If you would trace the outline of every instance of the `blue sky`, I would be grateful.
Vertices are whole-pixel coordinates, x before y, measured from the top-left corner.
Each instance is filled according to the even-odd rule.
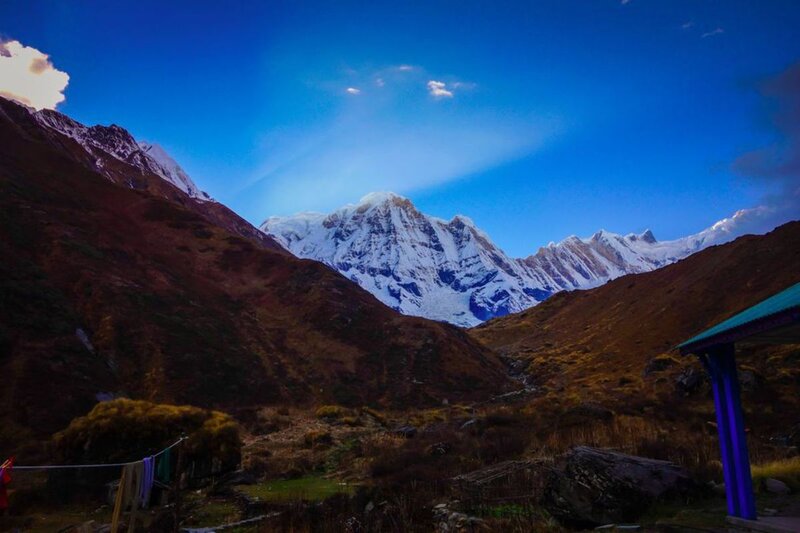
[[[651,228],[661,240],[695,232],[742,208],[755,206],[780,189],[774,180],[752,178],[733,171],[737,158],[777,139],[762,85],[800,60],[800,4],[794,1],[614,0],[511,2],[430,1],[426,2],[272,1],[255,7],[255,2],[107,2],[7,0],[0,4],[0,36],[48,53],[53,64],[71,77],[59,110],[85,123],[119,123],[138,137],[160,143],[182,164],[198,185],[257,225],[267,216],[307,210],[330,210],[375,190],[392,190],[411,198],[422,211],[447,219],[459,212],[468,215],[511,255],[526,256],[542,244],[574,234],[586,236],[601,228],[623,233]]]

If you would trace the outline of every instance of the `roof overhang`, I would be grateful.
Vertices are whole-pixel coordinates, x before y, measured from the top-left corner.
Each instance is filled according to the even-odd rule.
[[[765,317],[696,341],[687,341],[679,346],[680,353],[684,355],[708,351],[719,345],[728,344],[800,344],[800,308],[793,308]]]
[[[759,343],[786,344],[800,343],[800,282],[756,304],[698,334],[677,346],[681,354],[696,354],[712,352],[718,346],[744,343],[751,344]]]

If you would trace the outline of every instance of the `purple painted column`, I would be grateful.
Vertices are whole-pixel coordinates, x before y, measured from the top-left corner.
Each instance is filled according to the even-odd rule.
[[[730,515],[748,519],[755,519],[756,515],[749,458],[743,420],[738,379],[736,371],[734,344],[719,346],[701,358],[710,374],[714,396],[716,414],[728,505],[728,511]]]
[[[737,497],[739,504],[740,517],[752,520],[756,519],[756,514],[748,449],[740,397],[740,389],[736,366],[734,344],[729,344],[722,348],[719,354],[712,356],[719,358],[723,371],[722,375],[726,399],[728,426],[732,448],[731,452],[736,466],[735,473],[737,480]]]
[[[726,404],[727,398],[724,392],[724,386],[722,377],[717,360],[712,360],[712,356],[702,355],[700,357],[710,377],[715,407],[721,460],[723,468],[723,474],[726,491],[728,514],[732,516],[740,516],[736,486],[737,479],[734,473],[734,461],[731,451],[730,433],[726,414],[728,410]]]

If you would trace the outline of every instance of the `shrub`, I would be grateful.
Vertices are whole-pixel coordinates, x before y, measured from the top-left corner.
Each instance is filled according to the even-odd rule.
[[[312,430],[307,432],[304,436],[304,443],[306,447],[319,446],[327,446],[333,443],[333,439],[329,431],[322,430]]]
[[[320,407],[316,410],[315,414],[317,418],[323,418],[338,419],[345,416],[349,416],[352,412],[348,409],[337,405],[325,405]]]
[[[362,426],[363,424],[360,418],[352,416],[345,416],[340,419],[341,423],[351,427]]]
[[[138,459],[155,452],[172,443],[182,435],[186,435],[189,439],[182,445],[188,461],[194,461],[196,465],[195,471],[201,474],[233,470],[238,467],[241,457],[241,444],[239,427],[232,418],[223,413],[190,406],[177,406],[125,399],[118,399],[97,404],[87,415],[74,419],[67,428],[53,436],[53,447],[55,454],[60,461],[75,463],[90,462],[120,462]]]
[[[372,418],[381,425],[385,426],[387,422],[386,418],[383,414],[376,410],[366,406],[361,408],[362,414]]]

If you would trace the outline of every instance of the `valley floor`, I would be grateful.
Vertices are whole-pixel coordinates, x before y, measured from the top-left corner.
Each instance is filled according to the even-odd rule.
[[[529,484],[521,498],[508,492],[510,483],[491,485],[476,499],[452,478],[509,460],[530,457],[552,460],[567,443],[567,436],[538,438],[523,405],[452,406],[406,413],[324,406],[314,411],[283,408],[264,408],[253,414],[246,425],[241,471],[217,478],[182,494],[181,517],[184,530],[244,522],[232,531],[568,531],[539,504],[535,481]],[[47,531],[80,531],[69,527],[94,522],[83,531],[97,531],[110,522],[111,506],[100,499],[87,497],[67,505],[55,505],[34,498],[35,492],[11,494],[12,515],[1,518],[2,530]],[[689,498],[656,502],[636,522],[646,531],[727,531],[725,499],[717,486]],[[754,469],[760,514],[800,514],[800,460],[794,458]],[[647,442],[647,432],[641,433],[643,423],[614,415],[608,419],[584,424],[567,435],[572,443],[615,447],[630,450],[631,439]],[[718,482],[721,477],[715,457],[696,448],[697,463],[690,470],[699,483]],[[147,531],[168,531],[174,507],[154,508],[139,515]],[[763,491],[761,483],[764,475],[783,479],[795,492],[779,496]],[[763,462],[766,449],[755,446]],[[24,483],[20,473],[16,487]],[[669,447],[666,436],[661,445]]]

